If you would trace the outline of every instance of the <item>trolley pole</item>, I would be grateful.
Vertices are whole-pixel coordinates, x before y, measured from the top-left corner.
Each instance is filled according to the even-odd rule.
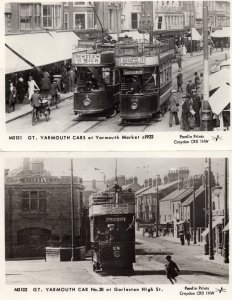
[[[212,193],[211,184],[212,186],[211,177],[212,179],[211,170],[211,158],[209,158],[209,170],[208,179],[209,177],[208,183],[209,181],[208,187],[209,205],[209,258],[210,260],[214,260],[213,243],[213,237],[212,220]]]
[[[190,33],[191,35],[190,48],[191,49],[190,56],[193,56],[192,45],[193,44],[192,41],[192,34],[193,24],[192,19],[193,5],[193,1],[191,1],[190,4]]]
[[[193,238],[194,244],[198,243],[196,241],[196,210],[195,195],[195,178],[193,175]]]
[[[228,173],[228,158],[225,158],[225,188],[224,205],[224,229],[228,222],[228,181],[227,177]],[[228,231],[225,231],[224,234],[224,246],[223,244],[224,263],[229,263],[229,246],[228,235]]]
[[[203,94],[202,109],[201,130],[204,131],[208,131],[212,130],[212,122],[211,109],[208,101],[209,97],[209,73],[208,69],[209,65],[208,60],[209,57],[208,52],[208,12],[207,1],[203,1],[203,49],[204,53],[203,76],[204,74],[203,81]]]
[[[73,159],[71,159],[71,237],[72,241],[71,250],[71,261],[74,261],[74,248],[75,244],[74,240],[75,236],[74,217],[74,202],[73,185]]]
[[[158,185],[158,180],[159,176],[157,174],[156,187],[156,237],[159,237],[159,201],[158,192],[159,194]]]

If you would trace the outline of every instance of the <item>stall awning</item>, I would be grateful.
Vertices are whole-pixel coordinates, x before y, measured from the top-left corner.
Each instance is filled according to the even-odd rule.
[[[5,74],[6,74],[23,71],[28,70],[34,68],[15,53],[10,50],[9,48],[5,47]]]
[[[222,30],[216,30],[215,32],[211,33],[211,37],[218,38],[223,38],[230,37],[230,27],[223,27]]]
[[[229,84],[230,84],[230,69],[225,68],[221,70],[212,74],[210,74],[209,79],[209,91],[213,90],[220,87],[221,86],[226,83]]]
[[[216,227],[218,224],[222,224],[224,217],[225,216],[220,216],[216,218],[217,219],[213,221],[212,224],[212,229]],[[201,236],[204,237],[206,237],[207,236],[209,232],[209,228],[207,228],[202,232]]]
[[[41,66],[72,58],[73,44],[77,43],[79,38],[72,32],[57,32],[54,31],[50,32],[45,32],[26,34],[10,35],[6,36],[6,44],[23,57],[29,61],[36,66]]]
[[[223,84],[222,86],[217,89],[211,97],[209,97],[209,103],[213,113],[214,113],[217,115],[219,115],[226,106],[230,103],[231,91],[231,86],[230,86],[227,84]]]
[[[196,29],[197,28],[192,28],[192,40],[195,41],[201,41],[202,39],[202,37]]]
[[[229,231],[229,223],[227,223],[223,230],[223,232]]]

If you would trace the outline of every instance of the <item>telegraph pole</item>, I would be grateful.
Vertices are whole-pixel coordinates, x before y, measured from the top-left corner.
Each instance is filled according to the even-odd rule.
[[[73,184],[73,159],[71,159],[71,228],[72,226],[71,235],[72,242],[71,249],[71,261],[74,261],[74,251],[75,243],[74,238],[75,240],[75,235],[74,218],[74,201]]]
[[[156,237],[159,237],[159,201],[158,192],[159,194],[158,185],[158,176],[157,174],[156,187]]]
[[[208,172],[209,171],[205,170],[205,231],[208,227]],[[208,243],[208,235],[206,235],[205,238],[205,243],[204,247],[205,253],[203,254],[207,255],[209,254]],[[206,160],[207,162],[207,159]]]
[[[193,238],[194,244],[198,243],[196,241],[196,210],[195,195],[195,179],[193,175]]]
[[[203,91],[202,112],[202,118],[201,127],[202,131],[208,131],[212,130],[212,122],[211,109],[208,101],[209,97],[209,73],[208,69],[209,65],[208,61],[209,57],[208,52],[208,12],[207,1],[203,1],[203,43],[204,59],[203,70],[204,68],[203,75],[204,73],[203,84]]]
[[[192,45],[192,32],[193,24],[192,20],[193,22],[192,18],[193,6],[193,1],[191,1],[190,4],[190,28],[191,40],[190,45],[191,49],[190,56],[193,56]]]
[[[212,187],[211,177],[212,179],[211,170],[211,158],[209,158],[209,164],[208,181],[208,187],[209,205],[209,258],[210,260],[214,260],[213,243],[213,237],[212,220],[212,192],[211,185]]]
[[[228,158],[225,158],[225,188],[224,205],[224,229],[228,222],[228,184],[227,180],[228,170]],[[229,249],[228,233],[230,232],[226,231],[224,233],[224,243],[223,248],[224,256],[224,263],[229,263]]]

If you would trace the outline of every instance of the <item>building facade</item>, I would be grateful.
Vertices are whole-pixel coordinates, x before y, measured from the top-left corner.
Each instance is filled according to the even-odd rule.
[[[42,160],[37,160],[30,162],[28,158],[24,159],[23,168],[9,173],[5,177],[5,236],[6,258],[27,257],[45,257],[45,248],[50,240],[69,242],[71,237],[71,180],[70,176],[57,177],[52,175],[44,169]],[[74,177],[73,191],[74,199],[75,237],[77,243],[81,243],[81,229],[82,198],[83,187],[81,178]]]

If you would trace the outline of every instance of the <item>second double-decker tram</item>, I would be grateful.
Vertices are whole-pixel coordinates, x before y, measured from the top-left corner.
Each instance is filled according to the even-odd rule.
[[[160,119],[160,113],[164,111],[172,86],[172,69],[173,47],[173,42],[168,40],[164,41],[149,42],[126,41],[117,43],[115,50],[115,67],[120,71],[120,82],[121,86],[120,95],[120,113],[123,123],[130,120],[149,120],[154,116]]]
[[[92,253],[93,271],[111,271],[116,269],[133,270],[133,264],[135,261],[135,228],[134,224],[135,220],[135,196],[133,192],[126,192],[121,192],[114,193],[106,192],[93,194],[90,200],[89,214],[90,220],[90,230]]]
[[[72,63],[77,69],[77,90],[74,94],[74,113],[77,115],[97,115],[106,116],[106,117],[115,115],[119,105],[119,78],[118,73],[114,68],[115,63],[114,58],[114,50],[111,44],[108,48],[107,45],[97,44],[92,41],[88,41],[80,40],[78,50],[72,56]]]

